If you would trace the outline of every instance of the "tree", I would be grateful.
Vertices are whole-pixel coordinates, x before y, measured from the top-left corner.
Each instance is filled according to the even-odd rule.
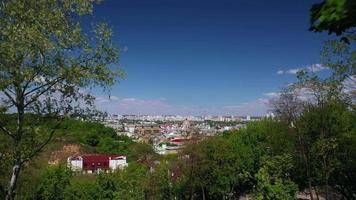
[[[182,153],[183,161],[184,163],[182,171],[184,177],[181,181],[185,181],[186,192],[189,196],[189,199],[195,198],[202,199],[222,199],[228,196],[232,196],[234,191],[234,186],[239,176],[237,176],[238,171],[236,169],[241,165],[233,166],[237,163],[236,158],[233,154],[237,152],[232,152],[230,147],[227,141],[221,137],[215,137],[207,139],[196,144],[190,144]]]
[[[290,179],[290,171],[293,166],[292,161],[292,157],[287,154],[277,155],[279,156],[267,157],[262,157],[262,165],[257,174],[256,173],[257,185],[255,194],[257,198],[255,199],[278,200],[295,199],[298,188],[296,184]]]
[[[175,186],[173,180],[172,174],[173,172],[171,168],[170,164],[168,161],[164,160],[159,165],[155,167],[154,171],[150,174],[149,179],[147,185],[148,194],[149,198],[147,199],[159,199],[163,200],[170,199],[175,199],[176,195]]]
[[[87,24],[90,18],[84,16],[91,16],[95,1],[79,0],[62,1],[34,0],[16,0],[12,1],[1,1],[0,8],[0,77],[1,112],[11,111],[15,113],[16,123],[9,123],[0,120],[0,132],[5,135],[11,144],[11,160],[12,170],[7,189],[6,200],[14,199],[17,181],[21,170],[25,165],[29,161],[41,151],[52,138],[59,125],[54,123],[47,129],[40,129],[37,125],[45,122],[50,118],[60,121],[60,119],[77,111],[89,110],[88,108],[93,105],[94,98],[89,92],[85,92],[84,88],[101,86],[106,92],[123,75],[121,69],[116,65],[118,61],[118,51],[111,41],[112,33],[108,25],[101,23],[94,23],[90,32],[84,31],[82,27]],[[26,113],[36,113],[30,119]]]
[[[129,166],[122,171],[117,171],[117,178],[116,178],[118,186],[118,190],[115,191],[114,195],[114,199],[123,200],[144,199],[145,199],[146,194],[145,187],[147,181],[148,175],[148,169],[146,166],[133,162],[131,162]]]
[[[355,111],[355,97],[356,81],[355,77],[356,63],[355,51],[351,49],[354,47],[342,41],[333,40],[327,41],[322,54],[322,66],[328,67],[332,73],[328,76],[321,77],[314,73],[310,73],[302,70],[297,74],[298,82],[290,86],[287,91],[282,91],[281,95],[271,104],[278,117],[283,121],[294,122],[289,131],[297,136],[297,140],[296,147],[301,156],[308,182],[310,192],[313,188],[313,185],[323,186],[327,198],[329,194],[329,187],[334,187],[329,184],[329,178],[331,177],[339,159],[338,146],[341,145],[339,136],[350,130],[349,125],[340,122],[348,122],[341,119],[344,114]],[[300,109],[294,109],[297,101],[299,101]],[[339,130],[336,135],[335,129]],[[284,98],[287,96],[293,96],[289,98]]]
[[[303,110],[303,101],[298,97],[298,93],[294,90],[289,89],[291,88],[286,88],[278,95],[280,96],[270,99],[269,103],[273,113],[275,114],[278,119],[284,122],[289,125],[293,125],[298,117],[299,117]]]
[[[310,30],[319,32],[322,31],[327,31],[330,33],[328,34],[335,33],[336,35],[340,35],[349,29],[356,26],[356,2],[352,0],[324,0],[323,2],[315,4],[311,7],[311,25]]]
[[[223,135],[209,138],[199,142],[188,145],[181,153],[178,160],[180,164],[176,164],[180,169],[181,174],[177,179],[176,190],[183,194],[180,198],[185,199],[235,199],[252,192],[257,181],[256,175],[261,167],[261,164],[264,156],[273,156],[285,153],[291,154],[294,150],[294,138],[288,135],[289,127],[284,123],[271,120],[263,120],[258,122],[254,122],[247,125],[247,128],[232,132],[227,132]],[[284,167],[281,163],[279,167]]]
[[[345,43],[336,40],[332,40],[326,41],[322,53],[322,64],[332,70],[332,75],[325,79],[320,79],[320,82],[329,89],[329,96],[333,96],[334,98],[347,104],[351,109],[356,110],[356,54],[356,50],[354,46],[356,39],[356,34],[353,34],[354,39],[352,40],[353,44],[349,45]]]
[[[298,188],[296,184],[289,180],[288,181],[284,181],[280,179],[277,179],[272,181],[270,180],[271,178],[267,171],[264,168],[260,170],[256,176],[258,180],[257,191],[255,195],[257,200],[291,200],[296,199],[296,194],[298,190]]]
[[[99,143],[99,135],[96,133],[88,133],[87,135],[86,133],[85,139],[85,143],[86,143],[91,146],[94,147],[96,147]]]
[[[65,188],[69,185],[71,176],[71,172],[63,165],[58,165],[60,166],[49,167],[45,172],[41,179],[41,181],[36,192],[36,199],[43,200],[60,200],[64,199],[64,194]]]
[[[110,200],[114,198],[115,191],[116,192],[119,188],[118,189],[117,177],[114,175],[110,174],[100,173],[97,178],[96,181],[97,184],[99,188],[100,199],[106,200]]]
[[[340,1],[326,0],[321,3],[314,5],[311,10],[311,30],[316,31],[328,31],[342,37],[341,40],[332,40],[326,41],[322,53],[321,66],[326,67],[332,72],[329,76],[322,76],[302,70],[297,74],[298,82],[292,85],[286,90],[281,92],[281,94],[278,98],[271,102],[273,109],[281,121],[286,121],[290,126],[289,132],[295,135],[297,139],[295,144],[296,149],[300,156],[295,155],[296,161],[300,160],[303,164],[310,191],[319,189],[317,187],[322,186],[328,200],[329,194],[329,187],[341,191],[345,198],[350,198],[354,193],[352,190],[353,186],[346,181],[354,175],[349,170],[354,170],[349,166],[353,161],[352,148],[348,145],[352,141],[345,138],[346,137],[353,138],[355,133],[349,123],[355,110],[356,60],[354,47],[351,43],[355,41],[355,33],[352,29],[356,26],[355,15],[356,2],[345,0]],[[341,160],[345,159],[346,154],[348,157],[347,162],[342,163]],[[340,179],[349,184],[348,185],[341,183]],[[337,177],[340,180],[331,180]],[[313,200],[313,193],[311,192],[311,197]],[[344,143],[347,139],[348,143]]]
[[[344,126],[348,128],[343,132],[338,139],[338,145],[336,151],[337,158],[338,164],[334,170],[330,177],[330,185],[338,192],[347,199],[356,199],[356,184],[354,180],[356,179],[356,133],[356,125],[354,122],[356,118],[356,113],[354,112],[352,113],[348,112],[343,114],[342,119],[341,119],[346,126]]]
[[[298,161],[298,157],[302,161],[304,170],[303,172],[306,176],[301,176],[306,178],[308,183],[307,186],[310,193],[310,198],[314,199],[313,193],[312,178],[312,163],[311,165],[312,159],[310,154],[311,150],[310,145],[310,140],[308,136],[304,135],[304,133],[300,131],[299,126],[297,126],[297,122],[304,113],[305,108],[306,104],[306,100],[301,100],[303,99],[302,95],[306,95],[300,92],[300,88],[305,89],[302,87],[298,88],[293,85],[288,88],[282,91],[280,95],[269,102],[273,112],[277,115],[277,119],[285,123],[290,127],[287,131],[290,135],[294,135],[296,139],[294,144],[295,150],[300,154],[297,154],[301,156],[296,156]],[[306,99],[311,99],[308,95]]]
[[[139,142],[132,145],[131,148],[132,151],[129,153],[131,153],[130,157],[135,161],[143,164],[147,166],[147,167],[151,167],[152,166],[154,161],[157,156],[156,152],[154,150],[150,144],[144,143]]]
[[[356,2],[352,0],[325,0],[322,2],[312,6],[310,15],[311,17],[311,26],[310,30],[318,32],[324,31],[328,31],[329,34],[334,33],[342,38],[339,40],[327,40],[322,53],[322,64],[327,67],[333,70],[333,74],[328,81],[330,83],[334,82],[336,86],[341,86],[340,82],[351,94],[351,97],[355,98],[356,80],[355,76],[356,72],[356,52],[354,48],[354,43],[356,40]]]
[[[70,185],[69,185],[65,188],[64,195],[63,193],[64,200],[73,200],[82,199],[93,200],[102,199],[99,186],[97,182],[92,180],[85,179],[81,179],[77,180],[72,179]]]
[[[326,41],[322,53],[322,64],[332,70],[331,76],[323,79],[316,76],[312,76],[304,75],[301,83],[305,85],[310,83],[317,84],[324,88],[324,99],[311,108],[306,117],[311,117],[311,112],[319,117],[313,119],[314,123],[313,129],[307,131],[318,129],[319,134],[315,145],[312,149],[318,160],[318,166],[322,173],[317,175],[322,177],[321,181],[325,186],[326,196],[328,197],[328,188],[329,186],[336,190],[348,199],[355,199],[356,194],[355,189],[355,185],[347,180],[354,179],[355,174],[352,172],[356,169],[352,167],[355,156],[353,149],[350,145],[354,142],[355,131],[350,122],[355,120],[356,100],[356,53],[354,44],[356,40],[356,34],[355,30],[356,24],[356,2],[347,0],[339,1],[327,0],[320,4],[314,5],[311,10],[312,24],[313,31],[323,31],[327,30],[331,33],[341,36],[341,40],[332,40]]]
[[[335,185],[330,182],[331,178],[335,173],[342,177],[349,176],[348,172],[342,172],[338,170],[350,165],[349,162],[352,163],[356,155],[346,154],[349,157],[345,161],[345,152],[349,152],[353,149],[342,141],[349,140],[356,132],[353,123],[355,115],[347,109],[346,105],[339,102],[331,102],[333,101],[320,105],[314,106],[310,106],[299,120],[297,125],[300,131],[304,135],[304,139],[309,141],[310,150],[309,154],[312,158],[311,162],[311,166],[313,178],[316,184],[323,186],[327,200],[329,196],[329,187],[335,188]],[[338,182],[337,185],[345,187],[345,183]]]

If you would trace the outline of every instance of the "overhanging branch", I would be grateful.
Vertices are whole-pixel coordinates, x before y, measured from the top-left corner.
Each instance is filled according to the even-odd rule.
[[[47,91],[48,90],[61,80],[62,79],[58,77],[58,78],[41,85],[32,89],[28,92],[27,92],[23,95],[26,96],[45,87],[48,86],[50,86],[46,89],[43,89]]]
[[[25,95],[31,93],[35,91],[43,88],[47,86],[48,86],[48,87],[39,92],[34,96],[32,97],[30,101],[26,103],[24,107],[26,107],[37,100],[40,96],[51,89],[55,84],[59,83],[61,79],[59,77],[58,79],[50,83],[47,83],[36,88],[25,94]]]

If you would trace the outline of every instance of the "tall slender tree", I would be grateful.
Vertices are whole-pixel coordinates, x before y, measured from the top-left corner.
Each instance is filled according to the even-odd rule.
[[[11,146],[11,152],[9,158],[12,166],[12,170],[6,190],[6,200],[15,199],[16,186],[22,168],[50,142],[58,124],[53,124],[42,130],[38,125],[45,122],[49,118],[59,119],[93,105],[93,96],[84,88],[93,87],[101,87],[106,91],[122,77],[122,71],[118,65],[118,58],[119,52],[112,41],[112,31],[106,23],[91,23],[94,5],[98,1],[78,0],[2,0],[0,4],[0,86],[1,108],[2,114],[12,111],[16,123],[7,122],[3,117],[0,122],[0,133],[5,135]]]

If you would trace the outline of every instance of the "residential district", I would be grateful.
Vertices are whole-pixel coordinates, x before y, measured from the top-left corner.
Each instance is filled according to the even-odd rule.
[[[95,121],[99,122],[108,127],[115,129],[118,135],[125,135],[138,142],[144,142],[150,144],[158,154],[173,154],[184,148],[185,145],[191,142],[197,142],[205,138],[217,135],[230,130],[236,130],[245,127],[248,122],[260,120],[263,117],[241,116],[191,116],[169,115],[117,115],[106,115],[105,117],[95,118]],[[126,155],[109,155],[87,154],[89,155],[73,156],[67,158],[67,162],[72,171],[75,172],[87,174],[91,173],[108,172],[123,168],[127,166]],[[265,117],[273,117],[273,115],[268,115]]]
[[[256,117],[246,116],[242,117],[238,116],[191,116],[169,115],[158,115],[154,116],[148,115],[109,115],[101,120],[102,123],[107,126],[115,129],[119,135],[125,135],[136,141],[145,142],[152,145],[157,153],[164,154],[176,153],[179,149],[183,148],[186,143],[203,139],[203,138],[212,136],[230,130],[239,129],[245,127],[248,122],[261,119],[261,117]]]

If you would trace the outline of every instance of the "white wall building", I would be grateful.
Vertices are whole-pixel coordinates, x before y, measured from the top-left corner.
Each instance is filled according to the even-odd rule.
[[[107,172],[114,171],[118,169],[123,169],[123,168],[128,166],[127,159],[127,157],[123,155],[106,155],[96,154],[92,154],[90,155],[76,156],[72,156],[67,158],[67,164],[70,169],[75,172],[94,173],[96,173],[102,171]]]

